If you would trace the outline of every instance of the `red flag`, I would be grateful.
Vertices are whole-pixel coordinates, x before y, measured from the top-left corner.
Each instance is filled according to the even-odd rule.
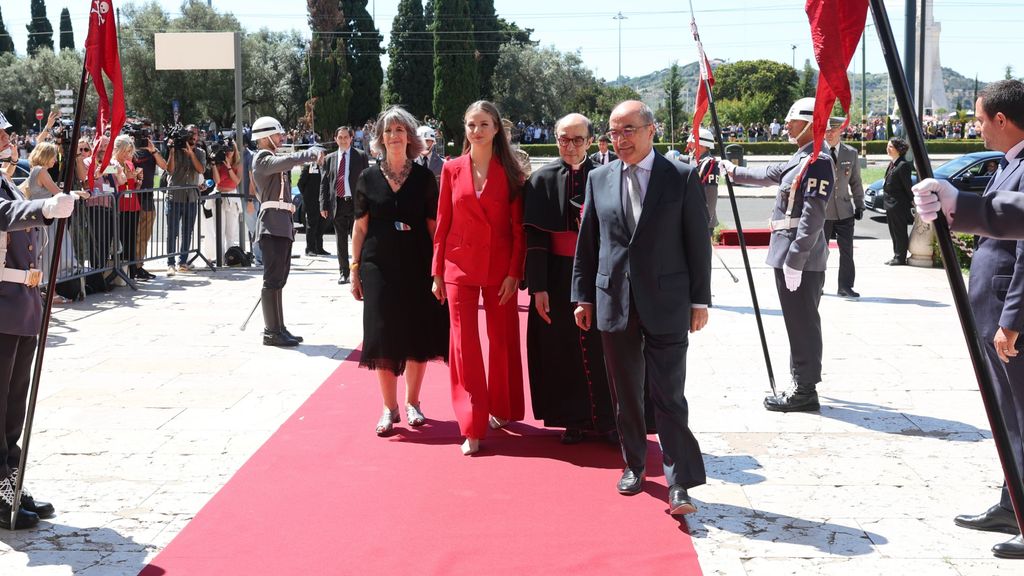
[[[847,70],[864,30],[869,0],[807,0],[805,8],[810,23],[815,59],[819,67],[819,74],[813,123],[814,149],[810,158],[815,159],[820,151],[828,121],[837,97],[847,117],[852,99]]]
[[[709,89],[714,85],[714,80],[711,67],[701,43],[694,18],[691,15],[691,30],[698,49],[698,61],[700,69],[699,85],[697,89],[692,128],[692,141],[687,146],[687,151],[694,150],[700,140],[699,129],[704,116],[708,108],[710,99]]]
[[[92,79],[99,97],[99,105],[96,128],[98,137],[102,136],[105,129],[109,128],[112,141],[120,131],[126,118],[123,83],[112,0],[93,0],[90,12],[88,34],[85,45],[85,67]],[[114,146],[110,143],[107,147],[106,152],[101,160],[100,171],[106,168],[112,155]],[[104,72],[110,81],[113,92],[112,102],[108,96],[103,76]],[[92,188],[95,170],[89,170],[89,187]],[[95,156],[93,162],[95,167]]]

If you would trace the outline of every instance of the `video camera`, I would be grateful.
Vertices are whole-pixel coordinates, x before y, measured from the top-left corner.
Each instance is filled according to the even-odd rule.
[[[148,148],[152,132],[143,122],[133,121],[125,124],[122,128],[122,134],[128,135],[132,137],[136,148],[141,149]]]
[[[167,136],[166,140],[168,148],[177,149],[185,149],[192,138],[192,132],[183,125],[179,123],[167,129]]]
[[[50,134],[59,145],[66,143],[71,141],[73,134],[73,120],[61,118],[55,125],[50,128]]]
[[[224,163],[228,152],[235,149],[234,139],[229,137],[220,142],[216,142],[212,144],[210,154],[210,160],[215,164],[220,164]]]

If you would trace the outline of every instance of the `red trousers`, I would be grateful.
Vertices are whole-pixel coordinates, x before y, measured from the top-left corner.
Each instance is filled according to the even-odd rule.
[[[445,283],[451,322],[449,358],[453,407],[463,436],[479,439],[485,438],[488,428],[489,414],[507,420],[522,420],[525,416],[525,410],[517,301],[515,295],[504,305],[499,305],[498,286],[483,287]],[[479,304],[481,293],[483,297],[488,343],[488,358],[486,375],[481,345],[479,325]]]

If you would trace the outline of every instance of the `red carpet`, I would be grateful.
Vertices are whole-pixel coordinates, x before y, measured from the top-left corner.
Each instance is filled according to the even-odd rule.
[[[558,443],[560,431],[543,429],[534,421],[516,423],[487,437],[478,456],[466,457],[458,451],[461,440],[451,409],[446,365],[429,365],[421,402],[429,422],[419,430],[408,427],[404,417],[391,438],[379,438],[372,432],[382,407],[374,374],[357,368],[357,350],[254,455],[141,574],[145,576],[406,574],[427,575],[623,574],[702,574],[686,527],[668,515],[664,480],[656,445],[652,441],[645,494],[624,498],[614,490],[623,463],[618,449],[594,440],[570,447]],[[521,307],[522,331],[525,340],[525,307]]]

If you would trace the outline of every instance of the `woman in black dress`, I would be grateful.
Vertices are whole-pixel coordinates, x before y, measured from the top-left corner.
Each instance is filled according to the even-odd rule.
[[[364,302],[364,339],[360,366],[376,371],[385,407],[376,428],[377,435],[388,434],[400,419],[397,395],[397,379],[404,373],[406,377],[406,416],[411,427],[426,422],[418,399],[427,360],[448,360],[448,312],[433,296],[430,270],[438,195],[437,181],[430,170],[413,162],[422,149],[423,143],[416,135],[417,123],[411,115],[400,107],[392,107],[379,114],[370,147],[382,158],[378,164],[363,171],[357,183],[355,195],[355,221],[353,237],[352,292],[355,298]]]
[[[893,258],[884,264],[889,265],[906,265],[909,240],[907,226],[913,222],[911,211],[913,203],[913,195],[911,189],[911,179],[912,163],[906,159],[906,154],[909,149],[907,142],[901,138],[892,138],[887,145],[887,153],[892,160],[886,172],[883,188],[887,222],[892,239],[894,254]]]

